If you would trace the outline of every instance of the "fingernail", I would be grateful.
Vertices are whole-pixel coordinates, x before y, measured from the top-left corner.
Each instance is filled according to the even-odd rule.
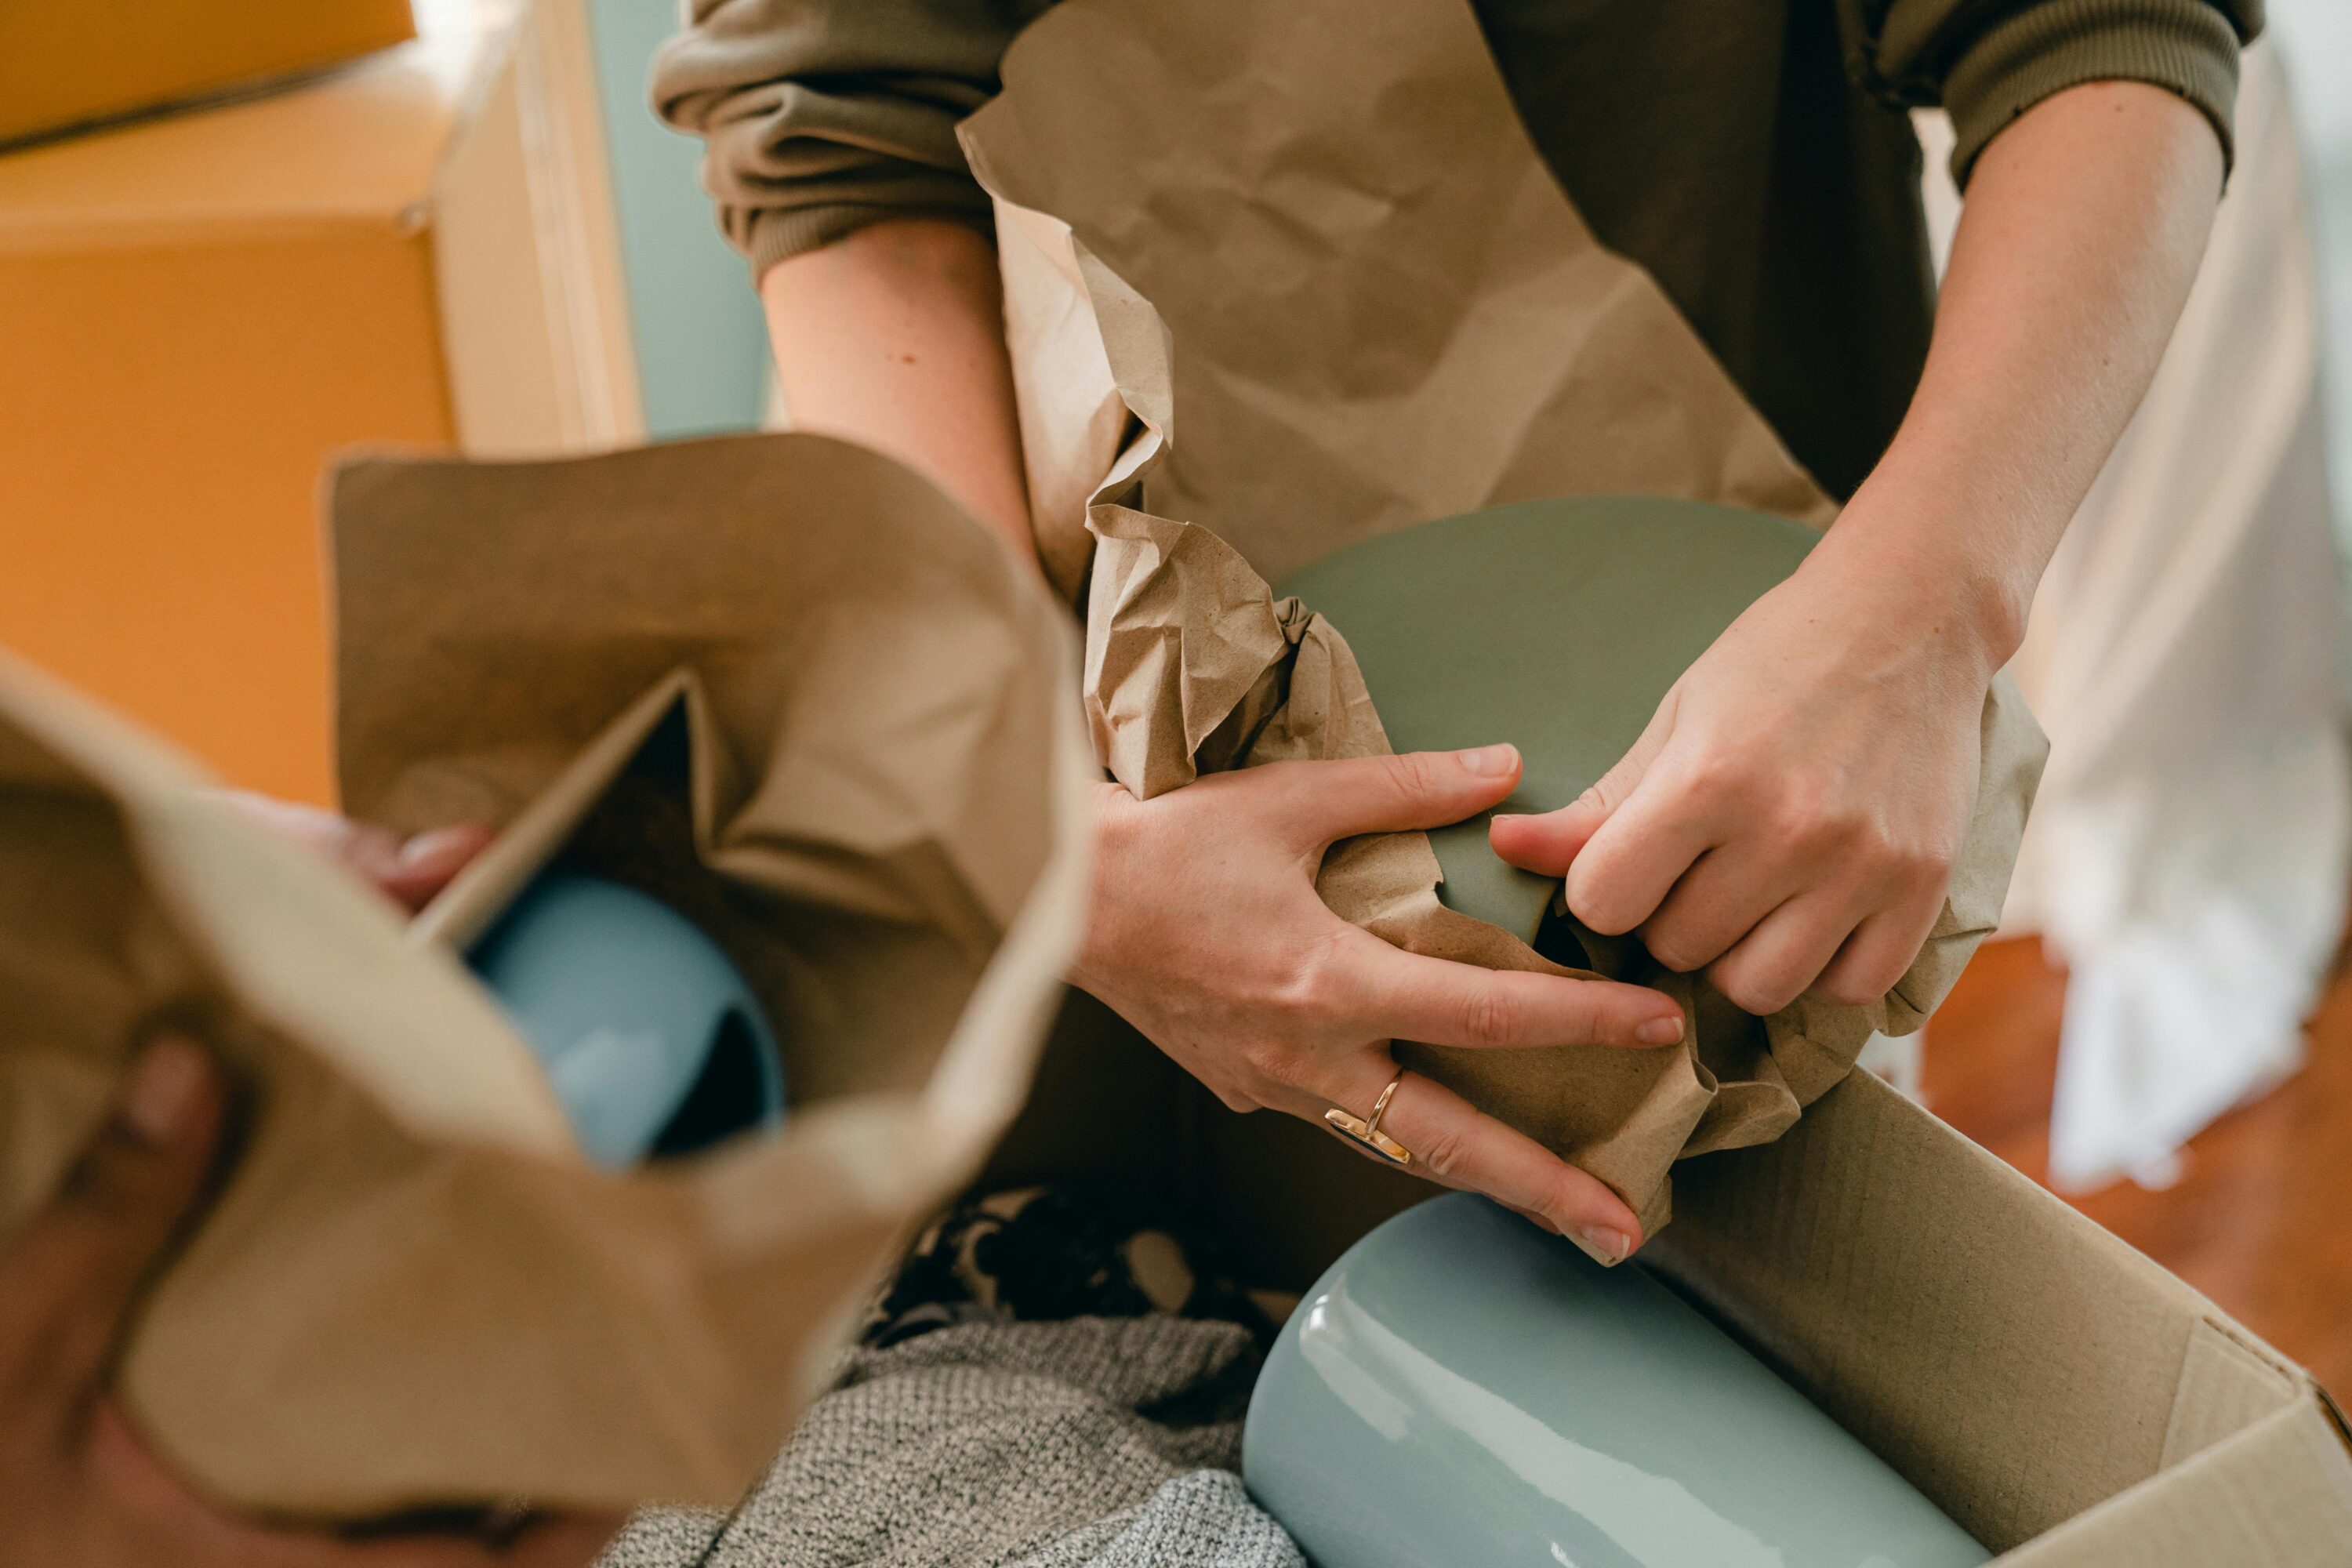
[[[1684,1037],[1684,1021],[1679,1013],[1652,1019],[1640,1025],[1636,1031],[1636,1038],[1646,1044],[1662,1046],[1678,1043]]]
[[[453,826],[429,830],[411,837],[401,845],[396,855],[397,864],[405,869],[439,859],[454,850],[469,844],[475,837],[475,829],[465,826]]]
[[[1467,772],[1479,776],[1499,776],[1512,772],[1517,764],[1517,753],[1515,746],[1507,743],[1461,751],[1455,753],[1458,762]]]
[[[1610,1227],[1596,1226],[1582,1229],[1578,1233],[1584,1244],[1609,1263],[1613,1264],[1622,1261],[1632,1251],[1632,1239],[1626,1233]]]
[[[183,1037],[165,1037],[145,1049],[133,1065],[123,1093],[122,1115],[132,1130],[149,1142],[166,1142],[179,1131],[203,1088],[209,1067],[201,1047]]]

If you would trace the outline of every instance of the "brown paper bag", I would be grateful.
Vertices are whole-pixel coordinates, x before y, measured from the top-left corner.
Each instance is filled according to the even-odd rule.
[[[973,1173],[1021,1100],[1082,914],[1084,763],[1061,616],[944,497],[878,457],[814,437],[698,443],[543,465],[365,460],[333,487],[344,791],[354,814],[406,826],[476,817],[506,831],[411,933],[377,896],[259,826],[152,742],[16,663],[0,670],[0,1236],[41,1203],[108,1098],[136,1022],[167,1006],[201,1017],[246,1091],[242,1142],[219,1199],[144,1305],[120,1373],[126,1408],[163,1458],[222,1503],[300,1516],[358,1517],[415,1506],[522,1497],[553,1507],[731,1500],[765,1464],[907,1227]],[[751,977],[779,1028],[793,1102],[779,1131],[623,1173],[584,1163],[532,1058],[446,944],[477,930],[556,852],[650,889],[700,922]]]
[[[997,198],[1007,318],[1040,552],[1057,584],[1087,606],[1087,700],[1097,757],[1146,798],[1218,768],[1390,749],[1342,635],[1305,605],[1275,599],[1266,583],[1359,540],[1453,512],[1550,495],[1641,493],[1742,504],[1824,528],[1836,511],[1644,271],[1598,244],[1527,138],[1469,9],[1451,0],[1403,0],[1371,12],[1334,0],[1268,7],[1238,1],[1063,0],[1008,52],[1003,93],[961,128],[973,167]],[[1847,1070],[1873,1030],[1916,1030],[1995,922],[2045,744],[2006,679],[1987,699],[1977,814],[1951,892],[1927,947],[1896,989],[1867,1009],[1800,1002],[1757,1030],[1705,984],[1664,973],[1632,943],[1587,942],[1618,973],[1677,994],[1691,1023],[1685,1045],[1668,1052],[1454,1052],[1406,1045],[1399,1054],[1615,1186],[1653,1228],[1669,1214],[1668,1166],[1679,1156],[1776,1137]],[[1334,849],[1318,884],[1333,909],[1403,947],[1498,968],[1554,969],[1515,936],[1444,908],[1427,839],[1416,833],[1358,840]]]

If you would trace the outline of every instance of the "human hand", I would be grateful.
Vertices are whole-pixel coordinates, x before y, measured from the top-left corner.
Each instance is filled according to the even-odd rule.
[[[1981,711],[1999,659],[1955,600],[1909,586],[1917,574],[1866,567],[1832,550],[1834,533],[1795,574],[1757,601],[1685,672],[1625,757],[1576,803],[1552,814],[1494,817],[1489,842],[1506,861],[1545,875],[1564,876],[1567,909],[1599,933],[1636,932],[1653,956],[1675,972],[1699,971],[1744,1011],[1770,1015],[1808,992],[1833,1004],[1865,1005],[1890,991],[1915,959],[1937,919],[1970,820],[1979,779]]]
[[[404,837],[385,828],[352,820],[330,810],[246,792],[233,792],[231,798],[259,819],[320,855],[345,866],[412,913],[423,908],[491,840],[492,831],[481,824],[459,824]]]
[[[115,1111],[82,1154],[56,1197],[0,1255],[0,1564],[87,1568],[566,1568],[589,1563],[620,1521],[571,1517],[526,1520],[507,1526],[495,1541],[473,1534],[379,1531],[362,1537],[264,1525],[230,1517],[202,1500],[156,1458],[107,1391],[110,1370],[140,1294],[160,1259],[184,1233],[210,1175],[226,1110],[226,1091],[207,1054],[187,1037],[164,1037],[140,1056]]]
[[[1073,981],[1114,1008],[1237,1111],[1270,1107],[1318,1122],[1334,1106],[1362,1118],[1396,1074],[1391,1038],[1470,1047],[1670,1045],[1683,1035],[1678,1005],[1655,991],[1611,982],[1490,970],[1406,952],[1338,917],[1317,895],[1314,879],[1330,845],[1356,834],[1444,826],[1498,803],[1517,785],[1522,763],[1511,746],[1468,752],[1276,763],[1214,775],[1146,802],[1114,784],[1101,786],[1093,916]],[[1607,1185],[1430,1079],[1406,1074],[1381,1123],[1414,1156],[1412,1168],[1448,1185],[1478,1191],[1612,1258],[1627,1257],[1642,1239],[1634,1214]]]

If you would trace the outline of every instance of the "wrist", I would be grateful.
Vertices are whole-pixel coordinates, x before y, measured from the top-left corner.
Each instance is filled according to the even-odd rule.
[[[1116,942],[1113,896],[1126,872],[1127,847],[1132,837],[1135,796],[1114,779],[1094,784],[1090,864],[1090,885],[1085,925],[1080,942],[1064,968],[1065,983],[1101,999],[1116,963],[1112,950]]]
[[[1841,578],[1841,598],[1885,618],[1895,636],[1926,639],[1979,664],[1986,681],[2014,655],[2022,640],[2041,564],[2000,545],[1964,508],[1889,503],[1872,495],[1868,485],[1842,513],[1806,566]]]

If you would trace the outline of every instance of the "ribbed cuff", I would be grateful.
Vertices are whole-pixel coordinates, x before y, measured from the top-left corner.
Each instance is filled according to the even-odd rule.
[[[1942,97],[1958,135],[1949,168],[1963,190],[1976,158],[2000,132],[2037,103],[2068,88],[2101,80],[2134,80],[2168,89],[2205,113],[2221,141],[2226,168],[2233,153],[2232,116],[2238,76],[2238,38],[2221,11],[2205,0],[2047,0],[2015,13],[1987,28],[1955,62],[1944,80]]]
[[[830,245],[871,224],[894,219],[930,219],[961,223],[993,238],[993,211],[989,205],[913,205],[898,204],[835,203],[791,208],[760,208],[727,212],[721,220],[730,237],[748,258],[755,289],[767,269],[783,260]]]

